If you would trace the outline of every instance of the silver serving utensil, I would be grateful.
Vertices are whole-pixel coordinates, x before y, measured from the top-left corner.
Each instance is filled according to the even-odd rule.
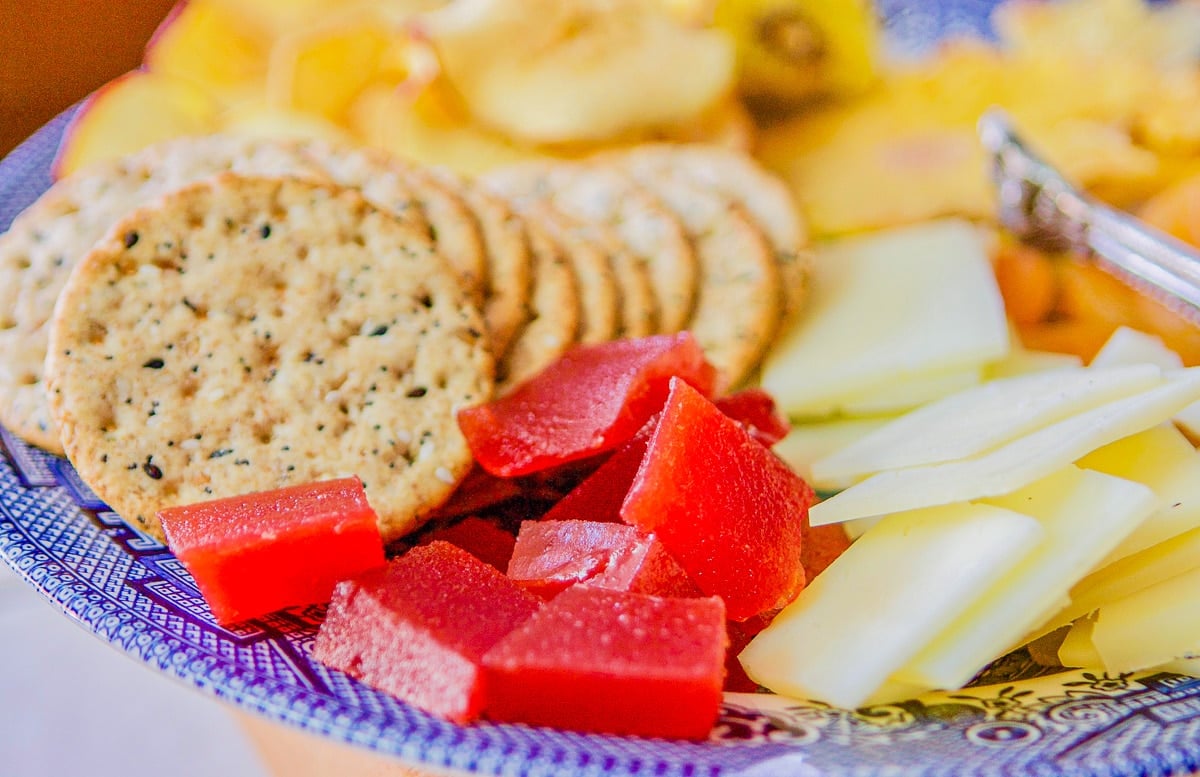
[[[1101,203],[1070,185],[1059,173],[1035,155],[1013,131],[1006,115],[998,109],[989,110],[978,122],[979,137],[991,157],[993,178],[998,192],[1000,222],[1022,240],[1052,251],[1071,251],[1086,256],[1133,287],[1154,298],[1200,325],[1200,254],[1195,249],[1122,212]]]

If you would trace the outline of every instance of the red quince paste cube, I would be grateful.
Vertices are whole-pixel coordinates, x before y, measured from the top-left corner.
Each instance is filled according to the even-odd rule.
[[[505,476],[529,474],[612,450],[634,435],[663,404],[672,375],[691,384],[704,395],[712,393],[717,372],[705,359],[699,346],[689,332],[578,346],[509,394],[491,403],[461,410],[456,418],[478,463],[490,473]]]
[[[495,506],[522,494],[522,485],[517,480],[495,476],[476,466],[472,468],[447,501],[433,513],[433,519],[459,517],[473,514]]]
[[[569,586],[588,581],[598,587],[664,596],[700,596],[699,591],[676,561],[668,553],[656,537],[642,533],[633,526],[619,523],[568,520],[564,521],[528,521],[522,523],[507,575],[528,590],[544,598],[553,597]]]
[[[791,429],[788,421],[778,412],[773,397],[762,388],[749,388],[714,400],[714,404],[724,413],[732,419],[741,423],[750,435],[769,448],[787,435]]]
[[[724,691],[749,693],[758,691],[759,685],[748,676],[740,662],[738,656],[755,636],[770,624],[777,612],[773,611],[767,614],[756,616],[742,622],[728,621],[726,625],[729,642],[725,665],[726,672],[724,684]]]
[[[724,607],[719,598],[667,598],[580,585],[564,591],[485,654],[489,700],[485,715],[492,720],[523,723],[592,732],[693,739],[706,738],[719,712],[726,646]]]
[[[723,598],[730,619],[740,621],[783,606],[797,595],[806,581],[801,561],[803,524],[813,497],[812,489],[767,448],[751,437],[741,425],[724,415],[713,403],[682,381],[672,381],[669,395],[638,472],[621,509],[623,520],[657,536],[705,594]]]
[[[515,547],[516,539],[513,534],[499,526],[496,522],[475,516],[469,516],[454,523],[431,530],[422,537],[419,544],[425,545],[438,540],[448,542],[467,551],[477,558],[503,572],[507,569]]]
[[[313,656],[323,664],[341,670],[416,707],[459,723],[476,719],[484,707],[485,687],[481,658],[496,643],[535,612],[541,602],[490,566],[450,543],[436,541],[408,551],[385,568],[339,584],[315,642]]]
[[[386,564],[376,515],[367,501],[361,482],[356,476],[164,509],[158,513],[170,549],[188,570],[219,623],[228,624],[269,613],[282,607],[328,601],[336,582]]]
[[[814,527],[809,524],[806,516],[804,524],[804,535],[801,558],[807,580],[811,581],[837,559],[852,543],[842,524],[828,524]]]
[[[559,521],[572,520],[621,522],[620,509],[644,457],[652,426],[646,425],[641,431],[611,454],[606,461],[556,503],[543,516],[543,521]]]

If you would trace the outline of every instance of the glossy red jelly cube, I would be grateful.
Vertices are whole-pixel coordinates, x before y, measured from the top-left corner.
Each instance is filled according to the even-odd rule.
[[[288,606],[328,601],[336,582],[386,564],[375,512],[369,506],[360,479],[350,477],[164,509],[158,513],[170,548],[189,571],[218,622],[227,624],[258,616]]]
[[[614,449],[634,435],[663,404],[672,375],[693,385],[704,395],[712,392],[717,372],[705,360],[700,347],[688,332],[576,347],[513,392],[493,402],[459,411],[458,422],[479,465],[492,474],[511,476],[532,473]]]
[[[665,596],[697,596],[701,593],[656,538],[641,532],[633,526],[620,523],[569,520],[565,521],[527,521],[522,524],[508,569],[508,576],[530,591],[544,598],[553,597],[569,586],[584,582],[599,587]]]
[[[620,511],[630,487],[640,467],[653,426],[649,424],[614,451],[596,470],[586,477],[543,515],[544,521],[557,521],[572,520],[621,522]]]
[[[719,712],[726,643],[724,608],[720,598],[666,598],[579,585],[565,590],[485,654],[489,700],[485,716],[494,720],[549,726],[581,731],[693,739],[706,738]]]
[[[436,541],[408,551],[385,568],[339,584],[316,640],[313,654],[316,659],[429,712],[461,723],[476,719],[484,705],[485,691],[481,657],[509,632],[535,613],[541,601],[499,573],[496,569],[450,543]]]
[[[759,685],[747,675],[737,656],[758,633],[768,626],[777,612],[772,612],[765,615],[759,615],[742,622],[728,621],[726,625],[729,642],[725,664],[726,672],[724,684],[724,691],[749,693],[758,691]]]
[[[741,423],[750,435],[769,448],[787,435],[791,429],[789,423],[778,411],[773,397],[762,388],[749,388],[714,400],[714,404],[724,413],[732,419]]]
[[[501,527],[496,522],[475,516],[469,516],[446,526],[432,529],[421,538],[420,544],[427,544],[439,540],[448,542],[463,549],[502,572],[506,570],[513,553],[516,541],[515,536]]]
[[[448,500],[433,513],[433,519],[461,517],[485,510],[522,494],[522,486],[518,481],[493,475],[476,466],[467,475]]]
[[[851,541],[842,524],[828,524],[814,527],[810,526],[806,518],[804,525],[804,535],[801,558],[807,580],[811,581],[837,559],[850,546]]]
[[[723,414],[713,403],[682,381],[672,381],[670,393],[647,447],[645,456],[620,512],[624,521],[656,535],[704,593],[724,598],[730,619],[740,621],[783,606],[799,593],[805,580],[801,559],[803,524],[813,497],[813,490],[768,449],[751,437],[743,427]]]

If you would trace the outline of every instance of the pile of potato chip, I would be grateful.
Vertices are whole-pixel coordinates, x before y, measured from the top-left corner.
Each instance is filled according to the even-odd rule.
[[[873,77],[873,21],[868,0],[523,0],[387,0],[380,2],[325,0],[185,0],[174,9],[148,44],[142,68],[114,81],[89,100],[58,163],[59,175],[179,135],[224,132],[350,140],[386,150],[414,161],[444,165],[466,174],[533,158],[577,156],[605,147],[654,140],[718,142],[744,149],[750,147],[757,129],[741,98],[792,103],[827,91],[859,91]]]
[[[823,239],[954,215],[992,224],[994,202],[974,124],[985,109],[1000,104],[1036,149],[1070,178],[1118,207],[1137,208],[1165,188],[1172,191],[1146,209],[1150,221],[1185,238],[1200,171],[1200,5],[1147,3],[1143,0],[1008,0],[993,15],[996,40],[950,39],[920,61],[886,62],[868,0],[390,0],[369,3],[332,0],[188,0],[177,7],[147,47],[144,65],[97,92],[77,117],[55,165],[60,176],[100,158],[115,157],[169,137],[218,131],[256,135],[316,137],[369,145],[419,163],[443,165],[470,176],[516,162],[588,155],[598,150],[653,140],[711,142],[752,151],[791,186],[814,236]],[[1009,248],[998,257],[998,271],[1028,345],[1091,355],[1120,322],[1160,334],[1191,363],[1200,362],[1195,329],[1083,264]]]
[[[190,0],[177,6],[147,46],[143,67],[103,88],[85,107],[59,160],[58,172],[64,175],[101,157],[114,157],[172,136],[220,131],[351,140],[388,150],[418,162],[443,164],[466,173],[546,154],[540,148],[591,150],[598,143],[659,137],[717,136],[749,121],[730,98],[735,56],[729,38],[711,29],[683,25],[658,1],[461,0],[452,3],[406,0],[382,2]],[[625,88],[636,78],[639,89]]]
[[[976,136],[976,122],[988,107],[1002,106],[1031,145],[1070,179],[1115,206],[1142,211],[1150,222],[1195,243],[1187,213],[1197,214],[1200,176],[1200,8],[1194,4],[1148,4],[1140,0],[1069,0],[1053,3],[1012,0],[999,6],[992,19],[998,40],[958,39],[945,41],[928,59],[885,65],[883,76],[867,94],[805,111],[764,130],[757,152],[761,160],[791,184],[815,236],[826,239],[946,216],[964,216],[990,225],[995,221],[995,208],[985,153]],[[1154,302],[1138,296],[1100,269],[1063,257],[1048,257],[1008,242],[1000,242],[997,269],[1010,311],[1029,347],[1068,351],[1089,359],[1121,322],[1161,336],[1190,363],[1200,363],[1200,340],[1196,328]]]

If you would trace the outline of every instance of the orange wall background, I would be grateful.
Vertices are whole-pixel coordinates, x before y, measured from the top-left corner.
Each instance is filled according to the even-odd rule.
[[[0,0],[0,156],[6,153],[45,122],[111,78],[138,65],[145,45],[160,20],[165,16],[175,0]]]

